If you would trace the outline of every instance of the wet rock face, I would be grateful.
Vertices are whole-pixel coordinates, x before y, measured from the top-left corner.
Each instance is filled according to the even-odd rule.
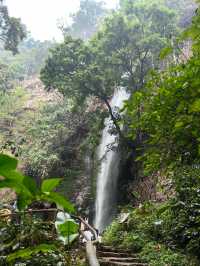
[[[90,217],[91,222],[92,221],[94,214],[94,204],[93,185],[93,181],[94,169],[95,161],[94,163],[95,158],[94,158],[89,154],[85,153],[85,158],[83,158],[83,167],[81,175],[77,177],[73,185],[73,193],[72,200],[74,203],[78,212],[82,215],[85,216]]]
[[[74,197],[75,203],[79,210],[83,209],[88,208],[88,204],[90,200],[90,194],[91,190],[90,183],[90,176],[81,176],[80,179],[77,180],[75,187],[77,191],[76,193],[75,191]]]

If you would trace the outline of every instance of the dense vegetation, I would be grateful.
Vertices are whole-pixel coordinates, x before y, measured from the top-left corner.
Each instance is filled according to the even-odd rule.
[[[151,205],[147,207],[145,204],[138,209],[133,210],[126,226],[115,222],[105,235],[105,241],[110,243],[116,239],[116,233],[121,235],[120,241],[116,245],[127,247],[139,250],[142,257],[152,265],[199,265],[198,261],[193,261],[190,257],[188,261],[184,261],[184,256],[180,254],[176,254],[171,251],[175,249],[199,258],[199,246],[200,242],[199,227],[199,188],[200,184],[199,173],[199,150],[198,137],[199,97],[198,93],[199,81],[199,33],[198,24],[200,15],[198,10],[192,24],[182,37],[192,39],[192,53],[189,57],[185,58],[183,54],[178,55],[178,60],[163,70],[154,71],[150,76],[146,84],[140,91],[133,94],[130,100],[126,103],[127,116],[124,122],[129,124],[129,135],[133,140],[137,140],[139,133],[140,139],[137,159],[141,162],[140,166],[144,175],[150,175],[157,180],[158,187],[163,175],[168,180],[168,184],[172,183],[174,192],[169,201],[162,204]],[[158,263],[158,256],[161,257]]]
[[[98,164],[95,152],[99,142],[104,118],[109,115],[114,123],[111,133],[120,135],[121,163],[131,170],[123,169],[121,181],[126,189],[123,193],[132,195],[122,200],[121,212],[129,213],[127,220],[122,224],[117,218],[104,233],[103,240],[107,244],[122,248],[127,248],[139,253],[142,259],[153,266],[174,266],[199,265],[200,233],[200,141],[199,133],[200,101],[199,87],[200,83],[200,9],[195,10],[199,4],[189,0],[174,1],[170,0],[121,0],[118,9],[109,13],[100,1],[81,1],[80,10],[72,16],[72,26],[61,26],[65,40],[61,43],[41,42],[28,39],[19,46],[19,54],[14,57],[11,53],[2,50],[0,56],[1,63],[0,70],[0,147],[2,152],[11,153],[20,158],[23,171],[35,179],[29,178],[16,172],[16,161],[3,156],[3,162],[11,160],[7,165],[7,170],[15,173],[13,181],[4,169],[0,173],[5,179],[0,181],[1,187],[12,187],[18,194],[18,207],[24,211],[35,201],[50,201],[71,210],[71,204],[62,196],[52,191],[59,183],[58,179],[43,180],[52,176],[63,176],[63,186],[56,189],[74,202],[82,213],[87,213],[94,199],[95,175]],[[5,236],[3,255],[7,256],[7,261],[12,260],[18,262],[21,248],[27,248],[25,255],[26,265],[36,265],[42,258],[34,258],[34,254],[41,252],[50,252],[51,248],[43,244],[49,243],[57,247],[52,252],[57,254],[44,261],[53,265],[67,260],[59,254],[67,248],[59,243],[47,226],[36,225],[32,227],[28,216],[23,216],[21,224],[3,223],[1,232],[9,232],[9,237]],[[113,110],[110,105],[110,100],[117,87],[124,87],[130,94],[130,98],[126,102],[123,110]],[[153,182],[155,194],[154,201],[143,202],[140,191],[134,191],[132,184],[137,187],[146,178]],[[45,84],[46,92],[40,83],[40,95],[35,96],[33,87],[27,90],[26,81],[40,73],[41,81]],[[20,234],[20,244],[14,243],[15,253],[10,255],[13,240],[23,227],[23,233]],[[35,248],[31,250],[26,238],[21,240],[31,227],[31,238]],[[86,195],[86,202],[79,204],[84,197],[80,195],[83,190]],[[46,183],[50,182],[50,191],[44,189]],[[39,241],[35,241],[37,229],[39,233]],[[63,226],[64,236],[68,237]],[[9,169],[11,163],[15,168]],[[17,185],[16,178],[20,180]]]
[[[3,179],[0,183],[0,188],[5,188],[5,187],[13,189],[17,195],[17,203],[18,213],[11,213],[7,208],[7,213],[0,211],[1,217],[0,229],[1,233],[1,248],[0,265],[16,265],[25,261],[27,265],[37,265],[41,263],[49,264],[50,263],[54,265],[59,262],[62,266],[69,262],[66,258],[68,255],[65,247],[56,236],[56,234],[63,238],[65,243],[68,247],[77,237],[78,229],[78,225],[73,219],[61,219],[61,222],[57,222],[56,233],[53,224],[57,213],[55,208],[53,213],[45,213],[45,207],[43,211],[34,208],[34,204],[40,204],[41,207],[43,202],[50,202],[55,207],[61,208],[69,213],[74,213],[75,211],[73,205],[68,202],[63,196],[53,191],[57,185],[61,182],[61,179],[45,179],[39,187],[33,178],[21,174],[17,169],[17,160],[6,155],[0,154],[0,174]],[[32,209],[27,209],[28,206],[32,206]]]

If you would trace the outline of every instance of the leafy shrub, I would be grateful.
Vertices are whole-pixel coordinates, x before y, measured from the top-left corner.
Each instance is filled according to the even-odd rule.
[[[148,262],[150,266],[167,266],[165,265],[174,266],[188,266],[190,265],[187,259],[183,254],[176,252],[173,251],[163,245],[153,242],[149,242],[149,243],[145,245],[140,255],[143,260]]]
[[[40,201],[53,203],[58,205],[68,212],[73,213],[75,208],[62,196],[54,191],[55,187],[60,183],[61,179],[45,179],[40,186],[37,186],[35,181],[31,177],[25,176],[17,170],[17,160],[6,155],[0,154],[0,175],[3,179],[0,180],[0,188],[11,188],[17,193],[17,206],[20,211],[11,216],[7,221],[0,223],[1,244],[0,251],[2,265],[16,265],[12,263],[25,261],[25,265],[38,265],[44,263],[43,265],[54,265],[58,262],[62,264],[59,265],[65,265],[65,258],[61,255],[61,251],[66,248],[62,244],[58,242],[54,226],[52,226],[52,221],[45,221],[40,218],[40,215],[33,215],[34,211],[27,209],[30,205]],[[69,246],[77,236],[78,226],[73,220],[67,220],[59,223],[58,228],[59,233],[64,239],[68,239],[65,244]],[[55,215],[53,221],[55,220]]]
[[[180,203],[177,195],[177,198],[161,204],[146,203],[138,208],[132,209],[127,222],[123,224],[121,224],[116,220],[109,226],[104,235],[103,241],[107,244],[127,249],[131,249],[139,253],[142,258],[153,266],[159,266],[164,265],[176,266],[199,265],[198,254],[199,256],[199,224],[198,226],[199,219],[198,215],[193,218],[193,223],[191,223],[191,204],[187,206],[187,202]],[[198,204],[196,205],[193,203],[196,208],[194,211],[198,212],[199,208]],[[189,197],[186,198],[190,202]],[[186,252],[186,255],[181,254]],[[180,170],[179,173],[181,175]]]
[[[131,249],[135,252],[141,251],[141,250],[145,244],[145,240],[138,234],[133,232],[126,232],[128,233],[124,234],[123,241],[120,246],[127,249]]]
[[[171,243],[182,248],[186,249],[188,253],[199,256],[200,242],[200,183],[200,169],[186,166],[181,169],[177,170],[174,175],[174,180],[177,193],[175,198],[170,201],[168,208],[161,215],[164,222],[163,225],[163,236],[166,236],[166,239]]]
[[[106,244],[115,246],[116,247],[120,246],[120,245],[122,241],[124,236],[124,232],[123,225],[120,224],[116,221],[114,221],[108,228],[105,232],[103,236],[103,240]]]

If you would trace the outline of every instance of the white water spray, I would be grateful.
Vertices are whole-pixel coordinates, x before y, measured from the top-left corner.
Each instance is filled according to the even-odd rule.
[[[112,220],[116,210],[116,200],[117,184],[119,172],[119,166],[120,158],[119,154],[117,150],[118,143],[116,141],[116,136],[109,133],[110,126],[113,124],[112,120],[109,118],[105,118],[105,125],[104,129],[102,133],[102,137],[100,145],[98,149],[98,159],[101,160],[101,164],[97,178],[97,190],[95,212],[96,210],[95,222],[95,226],[100,232],[104,230],[106,226],[110,224]],[[120,89],[115,92],[110,104],[112,108],[117,107],[122,109],[124,100],[128,99],[129,95],[124,89]],[[108,148],[112,145],[112,149]]]

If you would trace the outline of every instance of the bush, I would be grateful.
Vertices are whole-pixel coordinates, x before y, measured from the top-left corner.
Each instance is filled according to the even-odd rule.
[[[145,245],[140,255],[143,260],[149,263],[150,266],[167,266],[165,265],[174,266],[187,266],[192,265],[191,263],[190,265],[185,255],[181,254],[182,253],[175,252],[164,246],[154,242],[149,242],[149,243]]]
[[[145,244],[145,242],[143,238],[139,235],[137,233],[131,232],[129,233],[124,234],[124,238],[122,244],[120,246],[124,248],[133,250],[135,252],[141,251],[141,250]]]
[[[164,266],[168,265],[173,266],[178,266],[199,265],[199,262],[197,258],[199,250],[199,239],[198,228],[199,215],[195,216],[192,220],[195,223],[191,223],[190,213],[193,211],[190,204],[187,208],[187,200],[180,205],[179,196],[178,194],[176,198],[165,203],[159,204],[147,203],[130,211],[130,214],[127,222],[123,224],[119,224],[116,219],[105,232],[103,239],[106,244],[127,249],[131,249],[135,252],[139,252],[141,258],[153,266]],[[194,204],[195,198],[193,198],[193,203],[196,208],[196,212],[199,206]],[[187,198],[190,203],[189,194]]]
[[[103,242],[109,245],[113,245],[115,247],[119,247],[122,241],[124,236],[124,232],[123,225],[120,224],[116,221],[114,221],[108,228],[105,232],[103,238]]]

